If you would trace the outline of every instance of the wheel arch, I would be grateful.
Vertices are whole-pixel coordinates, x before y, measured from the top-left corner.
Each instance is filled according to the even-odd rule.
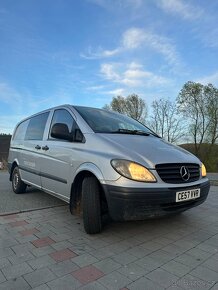
[[[107,204],[106,195],[102,186],[100,182],[104,180],[101,171],[93,164],[88,164],[88,166],[82,166],[77,172],[73,182],[71,186],[70,203],[70,212],[73,214],[80,214],[81,210],[81,206],[82,188],[82,183],[85,177],[91,176],[95,177],[99,184],[100,190],[100,198],[101,200],[106,202]]]
[[[16,161],[15,159],[11,165],[10,172],[9,171],[10,175],[9,180],[12,181],[12,175],[13,171],[16,166],[19,166],[17,159]]]

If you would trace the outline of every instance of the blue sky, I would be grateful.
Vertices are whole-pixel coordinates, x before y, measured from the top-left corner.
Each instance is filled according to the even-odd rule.
[[[211,83],[218,87],[218,1],[179,0],[42,0],[0,0],[0,132],[12,133],[15,125],[20,119],[47,108],[66,103],[81,105],[100,107],[110,102],[113,96],[121,95],[126,96],[136,92],[150,106],[153,100],[162,97],[175,99],[184,83],[190,80],[205,83]]]

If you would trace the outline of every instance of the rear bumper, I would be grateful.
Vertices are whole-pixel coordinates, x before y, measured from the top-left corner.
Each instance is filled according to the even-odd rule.
[[[109,212],[112,219],[117,220],[142,220],[148,218],[181,212],[198,205],[202,203],[206,200],[210,188],[210,184],[208,180],[193,186],[186,187],[160,188],[161,189],[153,188],[130,188],[107,185],[103,185],[105,192],[108,204]],[[200,197],[193,200],[181,202],[176,202],[176,192],[186,190],[195,189],[200,187]]]

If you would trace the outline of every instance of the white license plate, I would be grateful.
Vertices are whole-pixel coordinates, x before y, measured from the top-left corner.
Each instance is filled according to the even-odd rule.
[[[199,188],[197,189],[193,189],[184,191],[176,192],[176,202],[180,202],[190,200],[195,199],[200,197],[200,190]]]

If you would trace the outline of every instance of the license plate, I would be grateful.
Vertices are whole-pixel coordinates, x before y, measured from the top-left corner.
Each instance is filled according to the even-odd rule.
[[[195,199],[200,197],[200,189],[193,189],[184,191],[176,192],[176,202],[180,202],[190,200]]]

